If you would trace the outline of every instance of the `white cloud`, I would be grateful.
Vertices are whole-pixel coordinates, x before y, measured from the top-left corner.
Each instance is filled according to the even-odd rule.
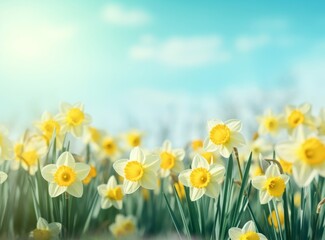
[[[223,49],[223,40],[218,36],[209,36],[187,37],[172,37],[163,41],[158,41],[151,36],[146,36],[141,39],[140,43],[131,48],[129,54],[132,59],[146,61],[154,61],[166,65],[180,67],[187,67],[200,66],[217,63],[224,62],[230,59],[230,53],[229,53]]]
[[[146,12],[140,9],[128,9],[121,7],[123,6],[115,5],[109,5],[104,9],[103,14],[103,19],[107,22],[111,24],[122,26],[138,26],[146,24],[150,22],[151,18],[151,16]]]
[[[265,46],[271,43],[271,38],[267,35],[265,35],[261,34],[263,35],[249,36],[242,36],[238,37],[235,41],[235,46],[238,51],[245,52],[249,52],[254,50]]]

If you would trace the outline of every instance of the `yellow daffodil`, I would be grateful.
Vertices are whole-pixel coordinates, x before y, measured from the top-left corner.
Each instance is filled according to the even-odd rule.
[[[108,181],[107,184],[103,184],[98,186],[98,192],[101,197],[101,208],[105,209],[109,208],[113,206],[118,209],[122,209],[122,206],[124,194],[123,192],[122,185],[118,185],[115,177],[111,176]]]
[[[311,114],[311,105],[306,103],[305,103],[301,105],[297,107],[296,107],[289,105],[286,107],[285,112],[285,118],[289,132],[293,132],[291,131],[299,126],[302,126],[315,127],[315,120]]]
[[[265,175],[259,176],[254,177],[252,180],[252,184],[255,188],[259,190],[259,197],[261,204],[265,204],[272,200],[273,199],[280,201],[285,190],[287,182],[289,181],[289,176],[280,173],[278,166],[276,164],[272,164],[265,170]]]
[[[268,221],[269,225],[274,227],[277,230],[275,231],[279,231],[279,223],[282,229],[284,228],[284,214],[283,207],[279,204],[278,203],[277,209],[279,220],[279,222],[278,223],[277,215],[274,209],[268,217]]]
[[[87,176],[86,175],[86,179],[85,177],[82,182],[86,185],[90,183],[92,179],[96,177],[97,175],[97,171],[95,166],[91,164],[88,166],[90,166],[90,170]]]
[[[45,140],[47,144],[48,145],[49,145],[52,138],[53,133],[55,132],[56,142],[56,146],[59,150],[61,148],[64,138],[64,134],[62,133],[60,124],[57,118],[57,116],[53,117],[50,113],[46,112],[43,113],[43,114],[40,122],[36,123],[36,127],[41,131],[41,133]]]
[[[125,140],[126,146],[128,149],[132,149],[132,148],[141,146],[142,143],[143,133],[138,130],[132,130],[122,135],[123,139]]]
[[[52,223],[49,224],[46,220],[40,217],[37,222],[37,226],[35,230],[32,231],[30,235],[33,239],[38,240],[49,240],[58,239],[62,228],[61,224],[56,222]]]
[[[240,132],[242,125],[239,120],[229,120],[225,122],[218,120],[212,120],[208,122],[209,137],[206,141],[206,147],[205,145],[207,151],[212,152],[218,151],[223,157],[228,158],[232,152],[234,147],[239,147],[245,144],[245,141],[243,136]]]
[[[254,222],[252,221],[248,221],[243,227],[242,229],[235,227],[230,228],[228,233],[231,240],[267,240],[267,239],[263,234],[259,233],[256,232],[256,228]]]
[[[165,177],[169,176],[171,172],[176,173],[176,174],[183,170],[183,160],[185,156],[185,151],[182,149],[172,149],[172,147],[171,142],[167,140],[167,141],[164,142],[162,147],[159,151],[160,161],[160,176],[164,178]]]
[[[283,126],[284,122],[283,116],[281,115],[276,115],[270,110],[266,110],[263,116],[258,117],[257,120],[259,122],[259,126],[258,133],[262,135],[267,134],[275,135],[279,133],[279,132]]]
[[[19,143],[14,145],[15,161],[12,161],[12,169],[16,170],[21,166],[33,176],[38,169],[38,167],[39,163],[46,154],[48,150],[48,147],[43,137],[38,135],[34,135],[28,136],[28,132]],[[42,166],[42,163],[39,164]]]
[[[62,103],[60,107],[60,112],[58,115],[58,119],[61,125],[62,129],[61,129],[63,133],[70,132],[73,136],[77,137],[81,137],[84,131],[84,128],[89,125],[91,121],[91,117],[87,114],[84,112],[84,108],[83,104],[79,103],[77,103],[73,105],[71,105],[67,103]]]
[[[126,216],[126,217],[120,214],[118,214],[117,216],[116,214],[115,222],[111,225],[109,227],[110,232],[117,238],[121,238],[129,236],[133,235],[132,236],[134,239],[137,230],[136,221],[134,217],[132,216]]]
[[[276,152],[279,157],[286,160],[288,162],[292,163],[292,172],[295,182],[301,187],[308,186],[315,177],[319,174],[325,177],[325,137],[318,137],[314,132],[308,132],[307,128],[300,127],[294,132],[293,139],[279,144],[276,148]]]
[[[179,176],[179,181],[185,186],[190,187],[190,200],[195,201],[202,197],[205,194],[212,198],[217,198],[219,194],[220,190],[220,186],[223,181],[224,177],[225,169],[222,165],[214,164],[209,164],[201,155],[196,155],[193,160],[191,168],[186,170],[182,171]]]
[[[11,160],[13,156],[13,147],[12,143],[9,139],[8,137],[8,133],[7,129],[2,126],[0,126],[0,164],[5,160]]]
[[[131,151],[129,159],[124,159],[118,160],[114,162],[113,167],[118,174],[124,178],[123,185],[123,189],[126,194],[130,194],[134,192],[141,186],[148,189],[155,189],[157,185],[157,172],[159,168],[159,160],[158,156],[154,155],[150,155],[146,156],[141,148],[136,147]]]
[[[105,157],[111,159],[109,160],[114,161],[122,155],[122,151],[120,147],[117,139],[111,136],[105,136],[102,140],[100,144],[100,147],[101,157]]]
[[[41,173],[44,179],[49,182],[49,193],[51,197],[56,197],[65,192],[73,196],[77,197],[81,197],[83,193],[83,188],[82,181],[88,174],[90,170],[89,165],[82,163],[76,163],[74,158],[72,154],[68,152],[63,152],[57,160],[56,164],[50,164],[43,167]]]
[[[8,177],[8,175],[4,172],[0,171],[0,184],[4,183],[7,179]]]

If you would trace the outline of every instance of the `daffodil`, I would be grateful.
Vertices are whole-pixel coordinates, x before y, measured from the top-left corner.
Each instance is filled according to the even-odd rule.
[[[11,160],[13,156],[13,147],[12,143],[8,137],[8,130],[2,126],[0,126],[0,164],[5,160]]]
[[[99,150],[102,139],[105,133],[104,131],[97,128],[93,126],[89,126],[85,128],[85,130],[84,134],[83,139],[86,144],[90,144],[93,150],[97,151]]]
[[[60,124],[57,118],[57,116],[53,116],[48,112],[44,112],[42,116],[41,121],[36,123],[36,127],[40,130],[47,144],[48,145],[49,145],[52,138],[53,133],[55,133],[56,141],[56,146],[59,150],[61,148],[64,138],[64,134],[62,133]]]
[[[160,176],[164,178],[170,175],[170,173],[174,173],[178,174],[179,172],[183,170],[183,160],[185,156],[185,151],[182,149],[172,149],[172,146],[170,141],[166,140],[163,144],[162,148],[159,150],[160,162]]]
[[[279,133],[279,132],[283,126],[284,122],[283,116],[282,115],[278,115],[274,114],[270,109],[268,110],[266,110],[263,116],[258,117],[257,120],[259,122],[259,126],[258,133],[262,135],[267,134],[275,135]]]
[[[148,189],[155,189],[157,185],[157,172],[159,168],[159,158],[154,155],[150,155],[146,156],[141,148],[136,147],[131,151],[129,159],[124,159],[118,160],[114,162],[113,167],[118,174],[124,178],[123,185],[123,189],[126,194],[130,194],[134,192],[141,186]]]
[[[271,144],[263,138],[261,137],[258,138],[249,143],[248,144],[249,152],[253,153],[252,154],[253,159],[256,160],[259,158],[260,154],[265,155],[272,153],[273,149],[273,148],[272,144]]]
[[[15,144],[14,148],[15,158],[11,165],[12,169],[16,170],[21,166],[33,176],[38,169],[39,162],[43,159],[43,158],[46,154],[48,150],[48,147],[43,137],[38,135],[30,135],[26,133],[22,140]],[[42,166],[42,163],[39,164]]]
[[[222,165],[214,164],[209,164],[201,155],[196,155],[192,162],[192,168],[182,171],[179,176],[179,181],[185,186],[190,187],[190,200],[195,201],[202,197],[205,194],[212,198],[217,198],[219,194],[220,190],[220,186],[223,181],[224,177],[225,169]]]
[[[277,209],[277,213],[276,212],[274,209],[268,217],[268,221],[269,225],[274,227],[277,230],[275,231],[279,231],[279,226],[282,228],[280,229],[284,228],[284,214],[283,207],[279,204],[278,203]],[[278,221],[277,215],[278,212],[279,222]]]
[[[90,169],[89,165],[82,163],[76,163],[74,158],[72,154],[68,152],[64,152],[58,157],[56,164],[50,164],[43,167],[41,173],[44,179],[49,182],[49,193],[51,197],[56,197],[65,192],[73,196],[77,197],[81,197],[83,193],[83,189],[82,180],[87,177],[88,173],[89,173]]]
[[[97,171],[95,166],[91,164],[88,166],[90,166],[90,170],[87,176],[86,175],[86,179],[85,177],[82,182],[86,185],[90,183],[92,179],[96,177],[97,175]]]
[[[138,130],[132,130],[124,134],[123,135],[123,139],[124,137],[127,147],[127,148],[131,148],[131,149],[135,147],[141,146],[142,143],[143,133]]]
[[[98,192],[101,197],[101,208],[105,209],[109,208],[113,206],[118,209],[122,209],[123,198],[124,194],[123,192],[122,185],[118,185],[115,177],[111,176],[108,181],[107,184],[103,184],[98,186]]]
[[[259,190],[259,197],[261,204],[265,204],[272,200],[273,199],[280,201],[283,194],[285,190],[287,182],[289,181],[289,176],[280,173],[278,166],[276,164],[272,164],[265,170],[265,175],[259,176],[254,177],[252,180],[252,184],[255,188]]]
[[[62,127],[62,129],[61,129],[63,133],[67,132],[71,132],[73,136],[77,137],[81,137],[84,131],[84,128],[89,125],[91,121],[91,117],[87,114],[84,112],[84,108],[83,104],[79,103],[77,103],[73,105],[71,105],[67,103],[62,103],[60,107],[60,112],[58,115],[58,119]]]
[[[267,239],[263,234],[259,233],[256,232],[256,230],[255,225],[253,221],[248,221],[243,227],[242,229],[235,227],[230,228],[229,231],[229,236],[231,240],[267,240]]]
[[[40,217],[37,222],[37,226],[36,229],[33,230],[30,235],[33,239],[38,240],[50,240],[59,239],[59,235],[62,227],[60,223],[54,222],[49,224],[45,219]]]
[[[294,133],[293,139],[288,141],[283,142],[277,145],[276,150],[277,155],[282,159],[285,159],[285,161],[292,163],[292,172],[295,182],[301,187],[308,186],[315,177],[319,174],[325,178],[325,137],[319,137],[314,133],[309,131],[305,128],[299,127]]]
[[[114,161],[121,156],[122,152],[117,139],[111,136],[105,136],[102,140],[100,144],[100,147],[101,157],[107,157],[112,161]]]
[[[199,139],[195,140],[194,140],[191,142],[191,146],[192,150],[189,155],[192,160],[196,154],[200,154],[202,157],[206,159],[206,160],[209,164],[216,163],[221,163],[223,162],[218,160],[220,160],[220,154],[217,152],[211,152],[206,150],[205,145],[203,141]]]
[[[208,123],[209,138],[206,141],[206,149],[211,152],[218,151],[223,157],[228,158],[232,152],[234,147],[239,147],[245,144],[245,140],[243,136],[240,132],[242,125],[239,120],[229,120],[225,122],[218,120],[209,120]]]
[[[0,184],[4,183],[7,179],[8,177],[8,175],[4,172],[0,171]]]
[[[297,107],[292,106],[288,105],[285,110],[285,118],[289,132],[293,132],[291,131],[299,126],[302,126],[315,127],[315,120],[311,114],[311,105],[307,103],[304,103]]]
[[[120,238],[130,236],[132,235],[134,239],[137,229],[135,217],[131,216],[124,216],[120,214],[117,214],[115,220],[115,222],[111,225],[109,227],[110,232],[117,238]]]

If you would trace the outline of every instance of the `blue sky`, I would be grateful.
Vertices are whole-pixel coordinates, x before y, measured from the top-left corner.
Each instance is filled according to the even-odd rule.
[[[203,1],[166,1],[9,1],[1,0],[0,5],[0,74],[2,93],[0,99],[0,107],[4,110],[0,115],[5,122],[16,117],[18,111],[29,120],[44,109],[55,109],[60,101],[82,101],[99,117],[109,115],[108,109],[130,106],[129,99],[138,99],[140,108],[148,105],[152,100],[148,96],[161,98],[161,102],[155,101],[158,110],[170,95],[178,102],[184,98],[223,97],[225,92],[231,97],[234,91],[237,97],[247,97],[252,91],[286,93],[293,90],[297,103],[303,101],[320,102],[316,95],[323,84],[325,70],[325,33],[322,29],[325,23],[324,4],[320,2],[274,1],[270,3],[258,1]]]

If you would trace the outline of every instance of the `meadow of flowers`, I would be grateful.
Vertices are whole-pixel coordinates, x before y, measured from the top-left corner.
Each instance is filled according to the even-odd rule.
[[[22,134],[21,139],[12,139],[11,134],[4,126],[0,130],[0,239],[7,239],[153,239],[160,238],[255,240],[260,239],[324,239],[325,216],[323,206],[325,202],[324,180],[325,174],[325,109],[316,115],[309,104],[285,107],[283,112],[277,113],[267,110],[256,117],[258,127],[249,137],[242,134],[242,124],[240,120],[207,120],[204,139],[186,139],[186,146],[176,146],[167,139],[154,149],[149,149],[142,143],[147,134],[139,130],[133,130],[113,136],[108,132],[92,125],[91,117],[80,103],[72,104],[62,103],[57,114],[45,112],[39,120]]]

